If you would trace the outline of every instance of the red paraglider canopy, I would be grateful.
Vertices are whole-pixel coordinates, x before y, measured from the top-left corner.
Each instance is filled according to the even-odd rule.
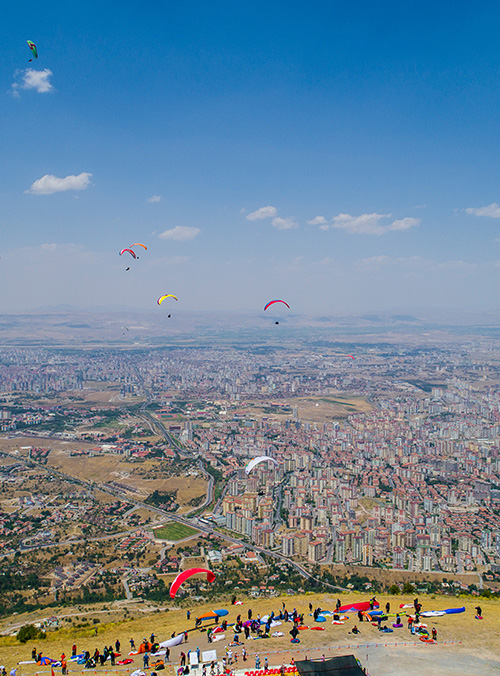
[[[276,303],[282,303],[288,307],[290,310],[290,308],[289,304],[285,301],[284,300],[276,299],[277,300],[272,300],[265,305],[264,310],[265,311],[272,305]]]
[[[187,579],[196,574],[206,573],[208,582],[213,582],[216,576],[213,572],[207,569],[199,568],[192,568],[178,574],[172,583],[170,589],[170,597],[174,598],[179,588]]]
[[[120,251],[120,255],[122,255],[126,252],[130,253],[135,260],[137,257],[134,251],[128,248],[125,248]]]

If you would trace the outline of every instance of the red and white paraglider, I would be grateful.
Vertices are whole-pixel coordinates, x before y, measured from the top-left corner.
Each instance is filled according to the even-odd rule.
[[[213,572],[207,569],[199,568],[191,568],[178,574],[172,583],[170,589],[170,597],[174,599],[178,590],[184,582],[192,576],[198,574],[206,574],[207,582],[213,582],[216,576]]]

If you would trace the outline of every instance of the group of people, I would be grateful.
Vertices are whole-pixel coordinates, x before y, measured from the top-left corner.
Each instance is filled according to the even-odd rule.
[[[304,623],[304,614],[298,612],[296,608],[288,612],[284,601],[280,613],[271,612],[262,624],[260,613],[255,618],[252,609],[248,608],[246,621],[239,613],[235,621],[233,638],[226,648],[226,653],[222,660],[224,673],[239,662],[239,655],[235,648],[239,649],[242,662],[247,662],[248,655],[242,640],[243,636],[247,640],[254,637],[268,638],[274,621],[289,622],[293,624],[289,633],[295,641],[299,634],[299,627]],[[92,654],[87,650],[77,655],[77,645],[72,645],[71,658],[78,658],[78,662],[89,669],[104,665],[108,660],[113,667],[122,647],[118,638],[114,645],[105,646],[101,652],[97,647]],[[139,650],[142,656],[144,670],[150,667],[156,668],[156,663],[150,664],[150,655],[160,650],[155,638],[155,633],[151,633],[149,639],[145,637],[142,642],[146,650]],[[416,597],[413,602],[414,613],[408,616],[408,628],[413,633],[417,632],[420,622],[422,605]],[[196,647],[196,651],[181,652],[179,673],[189,674],[189,653],[196,652],[200,660],[200,648]],[[391,607],[388,601],[385,605],[385,613],[374,617],[380,631],[388,630],[383,623],[389,618]],[[214,676],[219,666],[215,662],[208,666],[202,666],[202,676]],[[309,602],[309,611],[316,622],[323,611],[321,607],[314,608]],[[67,658],[63,652],[60,659],[63,676],[67,673]],[[33,648],[31,658],[37,662],[42,662],[42,653]],[[213,641],[216,627],[208,627],[207,638],[209,643]],[[337,599],[333,620],[340,618],[339,611],[341,607],[340,599]],[[359,610],[357,617],[360,623],[369,620],[368,615]],[[163,649],[165,663],[170,661],[170,648]],[[400,613],[395,612],[395,625],[402,625]],[[260,670],[260,657],[257,652],[255,656],[255,668]],[[225,618],[220,625],[222,631],[228,630],[228,623]],[[360,634],[360,630],[355,623],[349,633]],[[136,651],[135,641],[132,637],[129,641],[131,651]],[[372,611],[378,604],[374,596],[370,601]],[[431,631],[432,639],[437,640],[437,630],[434,626]],[[482,617],[482,607],[476,606],[477,616]],[[190,621],[192,611],[188,610],[185,617]],[[201,621],[197,619],[194,626],[200,627]],[[264,669],[267,668],[267,656],[264,662]],[[184,639],[188,641],[188,634],[186,630]]]
[[[120,654],[120,642],[117,638],[114,648],[112,645],[104,646],[102,653],[97,647],[92,655],[87,649],[79,655],[77,651],[77,645],[73,643],[71,653],[71,659],[76,660],[86,668],[93,668],[104,665],[109,658],[111,666],[115,666],[116,660],[116,656]],[[61,671],[63,676],[68,673],[68,659],[64,651],[60,657]],[[43,656],[42,652],[37,652],[36,646],[32,648],[31,657],[36,663],[42,663]]]

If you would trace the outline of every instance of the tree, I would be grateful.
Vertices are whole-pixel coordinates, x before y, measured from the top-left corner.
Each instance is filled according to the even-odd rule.
[[[16,636],[17,640],[22,643],[25,643],[29,641],[34,640],[38,637],[39,631],[36,626],[32,624],[28,624],[21,627]]]
[[[403,586],[403,594],[407,594],[410,595],[415,593],[415,588],[411,583],[407,582],[405,582]]]
[[[400,589],[398,585],[396,584],[392,584],[389,588],[389,593],[393,595],[399,595],[400,593]]]

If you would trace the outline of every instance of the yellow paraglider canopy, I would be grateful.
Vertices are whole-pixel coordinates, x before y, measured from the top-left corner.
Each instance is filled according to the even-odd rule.
[[[163,301],[167,298],[171,297],[178,301],[178,299],[175,295],[171,294],[165,294],[167,295],[160,296],[157,301],[157,305],[161,305]]]

